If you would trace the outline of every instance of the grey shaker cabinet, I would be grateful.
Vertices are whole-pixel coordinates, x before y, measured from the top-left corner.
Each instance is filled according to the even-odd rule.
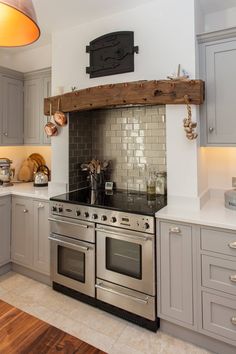
[[[158,313],[161,318],[178,320],[184,324],[192,325],[194,324],[193,311],[193,279],[192,256],[192,230],[191,226],[161,221],[159,225],[159,240],[158,244],[160,248],[158,263],[160,267],[159,289],[158,293],[160,297],[160,307]]]
[[[11,198],[7,196],[5,197],[0,197],[0,266],[2,266],[10,262],[10,235],[11,227],[10,229],[11,213]]]
[[[33,227],[33,203],[32,199],[30,199],[19,197],[12,197],[12,224],[11,247],[11,257],[12,261],[21,265],[25,266],[29,266],[32,264],[33,254],[33,245],[32,241],[33,237],[32,233]]]
[[[48,237],[49,235],[49,224],[48,220],[49,212],[49,204],[47,201],[35,200],[28,198],[14,196],[12,200],[12,231],[11,254],[11,258],[13,262],[24,266],[40,273],[47,275],[50,273],[50,250]]]
[[[236,121],[235,117],[236,107],[236,100],[235,96],[236,88],[236,38],[227,38],[223,40],[215,40],[211,42],[203,43],[200,46],[200,77],[205,81],[206,93],[206,99],[204,105],[200,108],[201,116],[201,144],[205,146],[232,146],[236,145]]]
[[[47,117],[45,117],[43,112],[44,102],[44,98],[51,95],[51,73],[50,69],[42,70],[25,74],[24,89],[24,144],[39,145],[50,144],[50,138],[49,140],[44,132],[44,126],[47,122]]]
[[[34,213],[33,236],[33,268],[39,272],[48,275],[50,274],[50,246],[48,236],[49,238],[49,224],[48,220],[49,212],[49,203],[44,201],[39,201],[34,200]]]
[[[19,145],[23,144],[23,81],[15,78],[3,75],[1,76],[2,94],[2,114],[1,145]]]

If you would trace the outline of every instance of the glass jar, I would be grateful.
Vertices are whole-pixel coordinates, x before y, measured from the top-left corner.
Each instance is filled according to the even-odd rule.
[[[166,176],[167,176],[166,172],[160,172],[156,173],[156,194],[159,195],[165,195],[167,191],[167,183]]]
[[[147,190],[147,194],[150,195],[155,195],[156,193],[156,182],[155,173],[153,172],[149,172],[149,175],[146,182]]]

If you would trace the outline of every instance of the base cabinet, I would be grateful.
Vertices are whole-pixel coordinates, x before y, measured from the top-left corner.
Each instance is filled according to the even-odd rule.
[[[49,233],[49,224],[48,220],[49,206],[48,202],[35,200],[29,198],[13,197],[12,202],[12,220],[11,255],[11,259],[13,262],[49,276],[49,266],[50,262],[49,257],[49,243],[48,239]]]
[[[226,349],[225,353],[236,353],[236,235],[235,231],[199,225],[193,225],[185,223],[180,223],[170,220],[157,220],[157,282],[158,316],[162,319],[192,330],[222,342]]]
[[[0,249],[0,266],[2,266],[10,262],[10,235],[11,227],[10,229],[11,213],[11,198],[7,196],[8,197],[0,197]]]
[[[42,201],[34,201],[34,212],[33,235],[33,268],[38,271],[47,275],[51,274],[50,273],[50,246],[48,238],[49,236],[49,224],[48,220],[49,212],[49,203]]]
[[[182,225],[165,222],[160,222],[160,240],[159,244],[160,248],[160,299],[160,316],[169,317],[190,325],[193,325],[193,293],[192,250],[192,233],[191,226]]]

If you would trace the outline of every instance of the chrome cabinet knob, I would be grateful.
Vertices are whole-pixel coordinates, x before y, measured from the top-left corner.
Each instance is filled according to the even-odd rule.
[[[231,323],[234,325],[236,325],[236,317],[234,315],[231,319]]]
[[[236,249],[236,241],[232,242],[231,242],[228,244],[229,248]]]
[[[29,210],[25,209],[24,208],[23,213],[28,213],[28,211]]]
[[[43,203],[39,203],[38,205],[38,209],[44,208],[44,204]]]
[[[235,282],[236,284],[236,275],[231,275],[229,278],[231,282]]]
[[[209,131],[211,134],[214,130],[214,128],[213,127],[209,127]]]
[[[2,134],[7,137],[9,135],[7,134],[9,133],[5,132]]]

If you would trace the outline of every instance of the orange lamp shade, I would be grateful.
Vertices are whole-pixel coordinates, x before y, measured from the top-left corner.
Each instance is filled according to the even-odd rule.
[[[37,24],[36,16],[33,5],[31,0],[0,0],[0,47],[13,47],[24,46],[30,44],[34,42],[39,38],[40,34],[40,30]]]

